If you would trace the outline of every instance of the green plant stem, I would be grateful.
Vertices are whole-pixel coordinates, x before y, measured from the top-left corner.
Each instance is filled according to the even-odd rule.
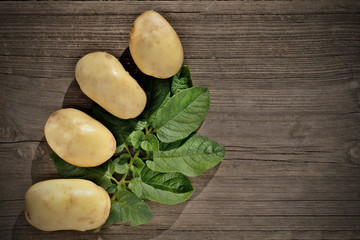
[[[112,201],[114,201],[116,196],[116,192],[112,195],[111,200]]]
[[[98,228],[94,229],[95,234],[96,233],[100,231],[103,225],[99,226]]]
[[[117,185],[120,185],[119,181],[116,181],[118,180],[113,177],[109,178],[114,181]]]
[[[140,152],[140,149],[138,149],[134,156],[133,156],[130,161],[132,164],[132,159],[139,156]],[[130,164],[129,167],[131,166]]]
[[[153,129],[152,129],[151,125],[149,129],[146,125],[145,131],[146,129],[145,135],[147,135],[151,134]]]
[[[129,165],[128,163],[129,168],[131,167],[133,158],[138,157],[138,156],[140,153],[140,149],[138,149],[134,156],[131,156],[132,155],[130,154],[131,158],[130,159]],[[126,182],[125,180],[128,174],[129,173],[125,173],[122,177],[118,183],[118,185],[120,185]]]
[[[124,143],[124,147],[127,151],[130,156],[131,156],[131,153],[128,146],[127,145],[125,141]]]
[[[128,174],[129,173],[125,173],[120,180],[118,185],[119,185],[126,182],[125,181],[125,180]]]

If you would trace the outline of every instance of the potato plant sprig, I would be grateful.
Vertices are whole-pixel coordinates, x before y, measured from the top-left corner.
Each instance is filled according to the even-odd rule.
[[[147,94],[147,103],[143,111],[137,118],[124,120],[116,117],[109,113],[98,105],[94,104],[92,116],[109,129],[116,139],[117,147],[116,155],[103,164],[97,167],[85,168],[77,167],[66,162],[54,153],[51,156],[58,171],[63,177],[72,178],[82,178],[90,180],[102,187],[111,195],[111,207],[110,214],[105,224],[110,225],[120,222],[131,222],[132,226],[140,225],[149,221],[153,215],[145,199],[165,204],[176,204],[187,200],[192,194],[194,190],[187,177],[195,177],[218,164],[225,157],[225,147],[195,132],[199,127],[207,114],[210,102],[209,89],[205,87],[193,86],[188,66],[184,66],[173,77],[166,79],[159,79],[142,74],[135,77]]]

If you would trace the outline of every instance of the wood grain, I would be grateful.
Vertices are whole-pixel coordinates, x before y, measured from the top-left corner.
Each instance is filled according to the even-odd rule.
[[[1,159],[0,182],[0,229],[1,239],[196,239],[360,239],[360,27],[360,1],[279,1],[175,2],[171,1],[151,2],[0,2],[0,155]],[[80,57],[91,51],[106,51],[120,58],[128,46],[128,36],[132,23],[139,14],[148,9],[153,9],[161,13],[175,28],[183,44],[185,55],[184,63],[190,66],[195,85],[210,86],[211,106],[209,113],[199,132],[225,145],[228,154],[220,165],[197,178],[191,178],[197,193],[186,203],[174,206],[150,203],[156,217],[144,226],[136,227],[120,224],[108,228],[99,233],[67,231],[48,233],[38,231],[29,226],[23,215],[25,191],[34,183],[46,179],[59,177],[48,157],[50,150],[44,138],[43,127],[49,115],[61,107],[74,107],[87,111],[92,103],[81,92],[74,80],[74,67]],[[126,67],[130,67],[125,58],[121,61]]]

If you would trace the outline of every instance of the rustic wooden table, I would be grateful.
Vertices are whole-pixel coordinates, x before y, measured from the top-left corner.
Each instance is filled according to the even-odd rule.
[[[1,239],[255,239],[360,239],[360,119],[359,110],[360,88],[360,1],[335,1],[306,1],[152,2],[0,2],[0,72],[1,106],[0,233]],[[80,57],[91,51],[106,51],[122,59],[124,65],[128,66],[128,36],[133,22],[138,15],[150,8],[160,13],[173,25],[183,44],[185,55],[184,63],[189,65],[196,85],[210,86],[211,98],[211,109],[199,132],[227,146],[227,155],[223,162],[200,177],[192,178],[196,193],[185,203],[173,206],[150,203],[155,216],[148,224],[137,227],[120,224],[104,229],[100,233],[67,231],[46,233],[33,229],[24,218],[24,193],[31,185],[41,180],[59,177],[48,156],[50,150],[44,139],[43,126],[52,112],[63,107],[74,107],[87,111],[92,103],[81,92],[74,79],[74,67]]]

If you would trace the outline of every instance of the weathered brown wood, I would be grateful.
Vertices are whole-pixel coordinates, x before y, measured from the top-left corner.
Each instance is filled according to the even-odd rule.
[[[360,1],[335,1],[285,1],[175,2],[171,1],[153,2],[0,2],[0,189],[0,239],[202,239],[360,239],[360,84]],[[211,87],[211,109],[199,132],[225,145],[227,152],[225,160],[217,167],[196,178],[191,178],[196,192],[188,202],[173,206],[149,203],[156,216],[148,224],[137,227],[121,224],[104,229],[100,233],[67,231],[47,233],[35,230],[26,221],[23,213],[25,192],[32,184],[41,180],[59,177],[48,156],[50,150],[44,138],[43,127],[49,115],[61,107],[75,107],[87,112],[92,103],[81,92],[74,79],[74,68],[78,59],[86,53],[99,50],[106,51],[120,58],[128,46],[128,35],[135,17],[147,9],[157,10],[174,26],[183,44],[186,64],[190,66],[195,84]],[[122,60],[125,67],[129,67],[124,56]]]

